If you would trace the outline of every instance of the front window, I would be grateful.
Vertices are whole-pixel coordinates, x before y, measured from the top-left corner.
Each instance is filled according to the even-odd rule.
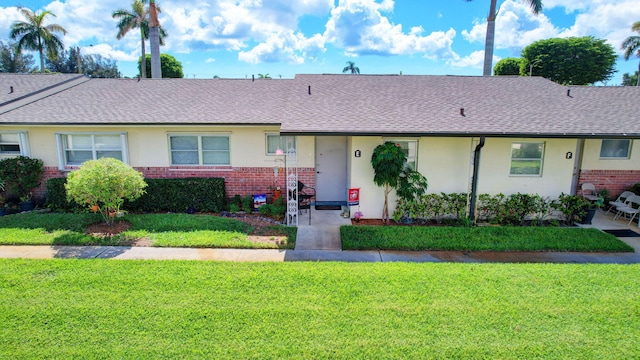
[[[26,132],[2,132],[0,135],[0,158],[5,158],[23,155],[24,156],[29,156],[28,151],[27,140],[27,136]]]
[[[290,150],[296,150],[296,136],[282,136],[275,134],[266,134],[266,148],[267,155],[281,155],[288,152]],[[279,152],[281,149],[282,153]]]
[[[406,164],[412,169],[417,171],[417,164],[418,144],[418,140],[386,140],[394,143],[401,148],[406,157]]]
[[[117,159],[127,163],[126,144],[127,143],[126,134],[102,133],[83,134],[57,134],[61,161],[61,168],[68,166],[78,166],[85,162],[85,161],[108,157]]]
[[[230,165],[230,140],[228,135],[170,135],[169,138],[172,165]]]
[[[602,159],[629,159],[630,152],[631,146],[631,140],[625,139],[603,139],[601,144],[600,157]]]
[[[530,142],[518,142],[512,143],[511,158],[510,175],[521,176],[540,176],[542,173],[542,167],[544,147],[544,143]]]

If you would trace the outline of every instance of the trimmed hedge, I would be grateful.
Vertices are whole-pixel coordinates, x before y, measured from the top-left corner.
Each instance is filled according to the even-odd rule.
[[[131,202],[125,202],[123,209],[136,212],[162,212],[166,211],[177,212],[186,212],[191,209],[198,212],[219,212],[224,210],[226,205],[226,190],[223,178],[186,178],[184,179],[144,179],[148,186],[145,194],[135,201]],[[66,178],[49,179],[46,184],[47,190],[47,206],[54,210],[73,212],[83,209],[78,204],[69,203],[66,199],[66,192],[64,186]]]

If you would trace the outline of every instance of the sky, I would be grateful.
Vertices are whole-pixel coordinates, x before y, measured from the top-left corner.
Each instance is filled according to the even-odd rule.
[[[161,10],[159,21],[169,35],[160,52],[171,54],[182,63],[186,78],[243,78],[265,73],[274,78],[292,78],[297,74],[341,73],[347,61],[353,61],[362,74],[481,75],[489,0],[282,0],[157,0]],[[498,0],[499,11],[496,23],[494,62],[507,57],[519,57],[522,48],[538,40],[556,37],[591,36],[607,40],[618,52],[617,73],[605,85],[619,85],[623,74],[637,70],[640,59],[623,60],[620,45],[625,38],[632,35],[631,24],[640,20],[640,0],[543,0],[543,12],[535,17],[524,0]],[[62,38],[66,47],[81,47],[81,52],[87,54],[96,53],[115,60],[123,76],[137,76],[137,60],[141,53],[140,33],[134,30],[120,40],[116,39],[116,21],[110,15],[115,9],[131,9],[131,0],[1,0],[0,5],[0,40],[7,41],[12,22],[22,19],[16,8],[20,6],[36,11],[49,10],[56,15],[51,21],[63,26],[69,32]]]

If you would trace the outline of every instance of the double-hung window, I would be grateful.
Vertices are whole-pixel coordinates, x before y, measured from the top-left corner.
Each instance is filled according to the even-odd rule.
[[[600,156],[601,159],[619,159],[617,160],[629,159],[631,148],[631,140],[627,139],[603,139],[601,143]]]
[[[127,137],[126,133],[68,133],[64,134],[57,134],[58,147],[60,160],[59,167],[63,169],[68,166],[78,166],[87,161],[107,157],[114,158],[122,161],[128,164],[127,143]]]
[[[544,142],[513,142],[511,149],[511,158],[510,175],[519,176],[542,176],[542,169],[544,149]]]
[[[230,139],[229,135],[179,135],[169,135],[170,152],[171,162],[172,165],[230,165]]]
[[[277,134],[266,134],[266,151],[267,155],[280,155],[277,150],[281,150],[283,153],[287,153],[290,149],[296,150],[296,136],[281,136]]]
[[[28,141],[26,132],[0,132],[0,159],[5,158],[23,155],[24,156],[30,156],[29,152]]]

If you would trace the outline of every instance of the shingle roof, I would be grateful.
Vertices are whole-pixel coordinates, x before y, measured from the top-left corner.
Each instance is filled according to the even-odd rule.
[[[89,78],[79,74],[2,74],[1,78],[0,101],[0,114],[13,109],[56,93],[67,89],[78,84],[89,80]]]
[[[281,124],[281,132],[287,134],[453,135],[460,136],[564,136],[568,137],[613,136],[640,137],[640,87],[571,87],[570,97],[566,87],[538,77],[507,77],[360,75],[299,75],[291,80],[162,79],[158,80],[93,79],[19,108],[0,114],[0,124],[133,124]]]

